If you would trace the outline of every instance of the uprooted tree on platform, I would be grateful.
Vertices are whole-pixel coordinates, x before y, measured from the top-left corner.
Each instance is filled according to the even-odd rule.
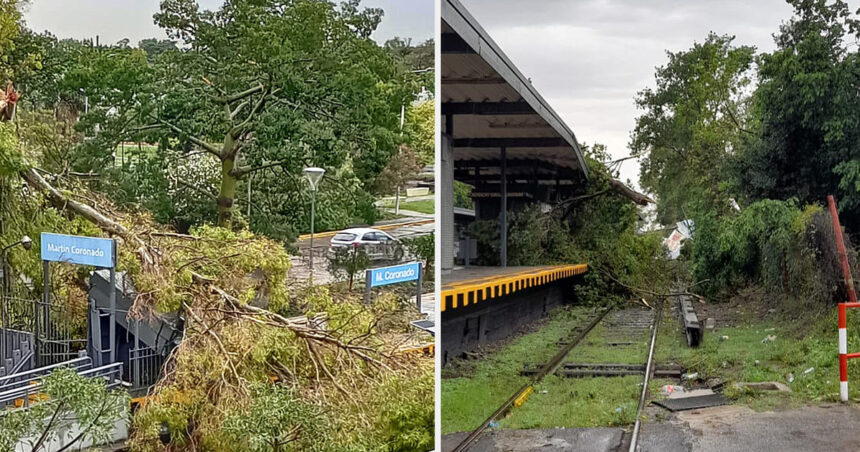
[[[587,262],[591,270],[584,275],[584,284],[576,285],[576,291],[583,302],[602,302],[616,294],[627,298],[629,291],[624,285],[635,287],[655,287],[657,291],[665,288],[661,278],[654,278],[656,267],[664,262],[657,259],[663,255],[660,235],[638,234],[639,207],[653,202],[650,198],[633,190],[617,179],[618,171],[610,169],[611,163],[605,146],[597,144],[591,146],[582,145],[590,176],[581,193],[558,203],[545,213],[538,204],[510,213],[508,219],[508,265],[539,265]],[[475,221],[471,227],[472,234],[477,240],[482,264],[497,265],[499,241],[499,222],[495,220]]]

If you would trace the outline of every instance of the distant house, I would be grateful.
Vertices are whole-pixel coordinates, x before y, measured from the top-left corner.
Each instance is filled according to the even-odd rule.
[[[664,239],[663,244],[667,249],[670,259],[678,259],[684,241],[688,239],[692,239],[694,228],[693,220],[687,219],[678,222],[668,237]]]

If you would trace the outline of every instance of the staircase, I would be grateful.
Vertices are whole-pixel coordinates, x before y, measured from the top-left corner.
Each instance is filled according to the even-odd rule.
[[[168,354],[181,340],[184,329],[184,320],[177,312],[166,314],[156,314],[140,320],[128,320],[128,312],[132,306],[137,294],[133,285],[124,272],[117,272],[115,287],[110,287],[110,270],[100,270],[91,273],[89,294],[90,302],[90,355],[97,358],[96,362],[105,365],[111,363],[110,336],[110,292],[114,289],[116,302],[114,345],[116,349],[116,362],[123,363],[123,377],[131,382],[134,389],[144,389],[155,382],[159,376],[161,365]]]
[[[0,333],[5,337],[5,347],[0,346],[0,378],[32,369],[34,365],[34,345],[33,336],[31,333],[9,329],[0,328]],[[0,383],[0,388],[2,388],[2,383]]]

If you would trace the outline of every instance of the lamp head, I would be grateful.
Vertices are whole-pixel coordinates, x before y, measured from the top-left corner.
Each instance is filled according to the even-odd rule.
[[[303,168],[303,172],[307,178],[310,184],[312,191],[316,191],[319,182],[323,176],[325,172],[324,168],[314,167]]]
[[[29,237],[25,235],[21,240],[21,243],[25,250],[30,250],[32,246],[32,241]]]

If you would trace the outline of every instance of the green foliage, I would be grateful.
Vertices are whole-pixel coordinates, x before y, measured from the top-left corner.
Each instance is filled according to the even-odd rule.
[[[761,286],[772,293],[790,295],[814,305],[829,304],[836,298],[843,297],[840,268],[829,214],[816,205],[799,208],[794,200],[785,201],[765,200],[754,203],[733,215],[720,215],[707,211],[695,214],[695,237],[686,251],[692,258],[693,278],[701,282],[702,293],[714,295],[727,295],[749,285]],[[855,259],[852,251],[849,257],[852,263]]]
[[[398,37],[394,37],[384,43],[383,47],[390,53],[407,69],[411,71],[420,71],[415,75],[422,88],[432,93],[434,89],[435,76],[433,71],[427,71],[435,66],[435,49],[433,40],[429,39],[417,45],[412,45],[411,39],[405,39]]]
[[[801,212],[793,202],[766,200],[748,206],[734,216],[722,216],[710,211],[695,217],[695,238],[692,243],[694,259],[694,277],[698,280],[708,280],[704,288],[738,288],[747,283],[760,281],[770,287],[781,287],[784,269],[791,255],[790,248],[801,243],[803,228],[797,230],[796,226],[800,220]]]
[[[15,128],[12,123],[0,122],[0,176],[5,177],[16,173],[22,166],[22,156],[18,147],[18,140],[15,134]]]
[[[406,135],[408,146],[416,151],[423,165],[433,165],[435,160],[435,102],[432,100],[421,102],[412,104],[407,108],[404,126],[404,131]]]
[[[370,267],[370,258],[363,247],[345,247],[335,247],[326,255],[328,270],[333,277],[338,280],[350,280],[350,290],[354,279]]]
[[[473,187],[460,181],[454,180],[454,206],[464,208],[470,209],[474,208],[474,203],[471,197]]]
[[[236,409],[225,419],[223,429],[225,437],[231,442],[231,450],[266,451],[322,451],[329,450],[330,438],[326,437],[326,419],[320,407],[301,399],[292,389],[279,385],[256,383],[250,387],[250,399],[247,406]]]
[[[381,450],[392,452],[403,452],[432,450],[434,446],[434,429],[435,421],[434,398],[434,372],[425,372],[415,378],[393,377],[379,385],[375,390],[376,408],[378,412],[375,428],[379,433],[384,445]],[[389,397],[397,393],[399,397]]]
[[[162,251],[169,250],[160,263],[161,268],[156,272],[136,271],[138,257],[133,254],[120,253],[120,266],[131,271],[136,287],[142,298],[161,312],[172,312],[178,310],[183,303],[193,303],[194,295],[185,289],[192,280],[194,273],[216,280],[236,294],[241,302],[246,303],[252,301],[260,289],[265,288],[270,305],[277,307],[288,303],[286,281],[286,275],[290,265],[289,257],[283,247],[275,242],[255,236],[247,230],[237,232],[213,226],[201,226],[190,230],[191,239],[164,240],[158,245]],[[261,276],[259,280],[248,276],[255,271]]]
[[[800,203],[823,203],[828,194],[836,194],[844,215],[843,222],[853,231],[860,223],[860,193],[857,189],[858,174],[856,162],[860,156],[860,99],[857,95],[857,87],[860,81],[860,52],[854,44],[860,37],[860,20],[844,1],[804,0],[790,0],[796,15],[781,26],[775,37],[777,48],[774,52],[761,55],[759,62],[758,87],[754,95],[753,132],[745,146],[741,147],[733,163],[732,182],[738,192],[748,200],[797,198]]]
[[[4,0],[0,2],[0,80],[6,80],[11,74],[11,70],[8,66],[10,62],[8,55],[15,48],[14,41],[20,32],[21,26],[21,12],[20,8],[23,2],[16,0]]]
[[[425,277],[433,275],[432,267],[435,260],[435,234],[422,235],[424,236],[401,239],[401,242],[410,255],[417,257],[422,263]]]
[[[750,82],[750,69],[753,62],[754,48],[746,46],[734,47],[732,36],[719,36],[712,33],[703,43],[695,43],[691,49],[675,53],[667,52],[669,62],[656,70],[656,89],[647,88],[638,93],[636,101],[639,108],[645,111],[637,120],[631,143],[631,150],[643,157],[640,170],[640,182],[643,187],[657,195],[658,220],[666,225],[687,218],[685,211],[694,203],[706,202],[719,210],[724,210],[725,198],[721,184],[721,171],[725,159],[741,139],[747,100],[745,92]]]
[[[98,445],[112,441],[112,433],[116,423],[127,419],[130,399],[127,392],[123,389],[108,390],[102,378],[86,378],[67,368],[59,368],[42,380],[45,400],[32,404],[29,409],[18,409],[9,411],[0,416],[0,450],[13,450],[16,442],[29,437],[29,446],[35,451],[42,450],[46,444],[55,441],[65,446],[71,446],[73,438],[68,437],[68,429],[76,425],[85,432],[78,440],[90,440]],[[40,444],[37,439],[45,433],[45,440]],[[53,417],[53,424],[49,424],[47,420]]]

